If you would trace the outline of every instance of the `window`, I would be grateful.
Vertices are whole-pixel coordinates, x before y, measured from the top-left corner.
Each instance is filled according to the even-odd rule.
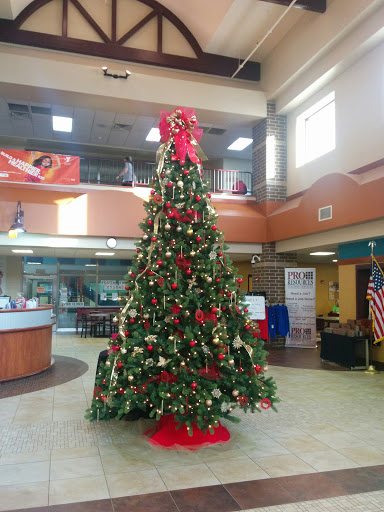
[[[335,148],[335,93],[332,92],[303,113],[297,118],[296,131],[296,166],[299,167],[331,151]]]

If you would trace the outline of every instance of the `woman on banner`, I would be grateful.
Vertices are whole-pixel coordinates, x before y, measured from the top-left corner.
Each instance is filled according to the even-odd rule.
[[[32,166],[40,171],[38,176],[31,174],[27,173],[24,180],[26,182],[41,183],[44,181],[48,182],[52,182],[52,178],[56,170],[60,169],[60,160],[58,156],[54,155],[56,161],[56,165],[57,166],[53,167],[53,161],[51,155],[42,155],[36,158],[36,152],[31,153],[33,160]]]

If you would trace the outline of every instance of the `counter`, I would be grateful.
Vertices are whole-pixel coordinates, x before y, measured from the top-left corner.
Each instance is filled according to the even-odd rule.
[[[0,310],[0,381],[15,379],[35,374],[43,371],[49,368],[53,363],[51,356],[52,344],[52,327],[55,323],[55,317],[52,313],[53,307],[52,305],[29,309]]]

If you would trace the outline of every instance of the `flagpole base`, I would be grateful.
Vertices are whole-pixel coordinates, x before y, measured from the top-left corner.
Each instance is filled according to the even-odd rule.
[[[368,369],[364,371],[364,373],[369,374],[379,374],[380,372],[378,370],[377,371],[373,365],[369,365]]]

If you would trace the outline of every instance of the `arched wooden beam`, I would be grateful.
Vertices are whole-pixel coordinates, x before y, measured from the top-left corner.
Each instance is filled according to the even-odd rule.
[[[51,2],[53,0],[35,0],[28,5],[28,6],[23,9],[15,19],[14,22],[16,27],[18,28],[33,14],[39,9],[45,5]]]

